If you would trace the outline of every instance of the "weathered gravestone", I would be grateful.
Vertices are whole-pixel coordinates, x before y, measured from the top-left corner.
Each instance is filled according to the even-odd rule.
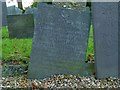
[[[120,59],[119,61],[120,57],[120,48],[118,48],[118,54],[119,52],[118,57],[118,75],[120,79]],[[118,20],[118,30],[120,30],[120,2],[119,0],[118,7],[118,16],[119,14],[118,18],[119,22]],[[120,31],[118,31],[118,46],[120,46]]]
[[[33,7],[35,8],[30,8],[26,9],[25,14],[32,14],[34,17],[34,22],[36,22],[37,16],[37,8]]]
[[[7,26],[7,11],[6,2],[0,2],[2,6],[1,5],[0,7],[2,7],[2,26]]]
[[[8,15],[7,20],[8,18],[8,29],[10,38],[32,38],[33,37],[34,29],[34,20],[32,15],[28,14],[26,15]]]
[[[25,14],[33,14],[35,16],[37,12],[37,8],[33,7],[34,8],[30,8],[26,9]]]
[[[34,35],[33,44],[30,62],[28,73],[28,78],[33,79],[37,78],[38,79],[43,78],[56,74],[75,74],[88,75],[92,74],[92,70],[94,69],[90,69],[94,66],[85,63],[87,46],[88,36],[89,31],[90,27],[90,13],[89,8],[86,8],[81,11],[57,8],[52,6],[38,4],[38,18],[36,24]]]
[[[14,6],[9,6],[11,7],[7,7],[7,15],[15,15],[22,14],[22,10]]]
[[[118,23],[119,19],[118,18],[118,3],[116,2],[99,2],[101,3],[94,2],[92,5],[93,21],[94,28],[95,46],[95,52],[96,68],[96,73],[98,78],[104,78],[113,76],[116,77],[120,77],[120,75],[117,74],[120,74],[120,66],[118,69],[118,65],[120,65],[120,64],[118,64],[119,59],[118,57],[120,53],[118,53],[118,48],[119,50],[118,45],[119,45],[118,42],[118,30],[119,32]]]

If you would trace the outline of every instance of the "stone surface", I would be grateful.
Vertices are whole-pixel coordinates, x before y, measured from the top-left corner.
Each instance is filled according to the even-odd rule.
[[[33,7],[35,8],[29,8],[25,10],[25,14],[33,14],[35,16],[37,12],[37,8]]]
[[[104,3],[106,2],[96,3],[94,2],[92,5],[93,20],[94,30],[94,35],[95,39],[94,37],[95,43],[95,51],[96,73],[98,78],[104,78],[114,76],[114,77],[118,77],[118,71],[120,71],[120,67],[118,70],[118,60],[119,62],[118,56],[120,56],[118,52],[118,29],[119,31],[118,26],[118,4],[117,2],[113,2],[109,3],[111,2]]]
[[[32,38],[33,37],[34,29],[34,20],[32,15],[28,14],[26,15],[8,15],[7,20],[8,18],[8,26],[9,34],[10,38]]]
[[[30,8],[26,9],[25,14],[32,14],[34,17],[34,22],[36,22],[37,14],[37,8],[33,7],[35,8]]]
[[[9,6],[11,7],[7,7],[7,15],[15,15],[22,14],[22,10],[14,6]]]
[[[53,6],[45,5],[38,4],[38,15],[34,35],[33,44],[30,62],[29,68],[28,77],[32,79],[38,78],[39,79],[43,78],[56,74],[75,74],[88,75],[92,74],[93,66],[85,63],[87,46],[88,36],[89,31],[90,27],[90,13],[89,8],[86,8],[80,11],[75,10],[71,10],[62,8],[57,8]]]
[[[120,48],[118,48],[118,54],[119,52],[118,57],[118,75],[120,79]],[[118,30],[120,30],[120,1],[118,4],[118,11],[119,9],[118,13],[119,17],[118,15],[118,21],[119,19],[118,24]],[[118,46],[120,46],[120,31],[118,31]],[[119,86],[120,86],[120,85],[119,84]]]
[[[7,10],[6,3],[5,2],[1,2],[2,4],[2,26],[7,26]]]

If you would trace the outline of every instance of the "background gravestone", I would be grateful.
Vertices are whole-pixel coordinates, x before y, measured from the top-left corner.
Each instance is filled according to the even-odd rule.
[[[26,9],[25,14],[32,14],[34,17],[34,22],[36,22],[37,14],[37,8],[33,7],[34,8],[30,8]]]
[[[91,66],[92,68],[92,66],[85,63],[87,47],[88,35],[90,27],[90,13],[89,8],[85,8],[85,9],[81,11],[65,9],[64,8],[62,9],[47,5],[44,5],[38,4],[38,16],[39,18],[37,20],[34,35],[33,44],[30,62],[28,74],[28,77],[32,79],[39,78],[37,79],[43,78],[56,74],[75,74],[88,75],[92,74]]]
[[[1,2],[2,4],[2,26],[7,26],[7,11],[6,2]]]
[[[34,29],[34,21],[33,16],[28,14],[29,15],[8,15],[7,20],[8,18],[8,29],[10,38],[32,38],[33,37]]]
[[[35,16],[37,12],[37,8],[33,7],[34,8],[29,8],[25,10],[25,14],[33,14]]]
[[[96,2],[92,3],[93,22],[94,26],[95,48],[95,53],[96,67],[97,77],[100,78],[104,78],[114,76],[114,77],[118,77],[118,71],[120,71],[120,68],[118,68],[118,60],[119,62],[118,55],[119,57],[118,48],[118,19],[119,21],[118,16],[118,3],[116,2],[110,2],[104,3],[106,2],[94,3]]]
[[[7,15],[15,15],[22,14],[22,10],[14,6],[9,6],[11,7],[7,7]]]

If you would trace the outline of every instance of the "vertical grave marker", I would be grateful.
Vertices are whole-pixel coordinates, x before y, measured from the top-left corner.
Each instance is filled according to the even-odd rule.
[[[118,48],[118,54],[119,52],[118,56],[119,54],[118,59],[118,76],[120,79],[120,48]],[[118,7],[118,11],[119,9],[118,13],[119,17],[118,15],[118,21],[119,19],[118,24],[118,30],[120,30],[120,2],[119,0]],[[118,31],[118,46],[120,46],[120,31]]]
[[[34,20],[32,15],[28,14],[26,15],[8,15],[7,20],[8,18],[8,26],[9,34],[10,38],[32,38],[33,37],[34,29]]]
[[[7,15],[15,15],[22,14],[22,10],[14,6],[9,6],[11,7],[7,7]]]
[[[119,55],[120,57],[118,50],[118,32],[119,34],[118,21],[119,21],[118,17],[120,14],[119,15],[118,10],[120,11],[120,9],[118,9],[118,4],[117,2],[99,2],[101,3],[94,2],[92,5],[93,20],[94,30],[94,34],[95,40],[94,38],[95,44],[95,52],[96,68],[96,73],[98,78],[102,78],[111,77],[111,76],[114,77],[120,77],[120,75],[118,75],[120,70],[120,67],[118,67]]]
[[[35,8],[30,8],[26,9],[25,14],[32,14],[34,17],[34,22],[36,22],[37,16],[37,8],[33,7]]]
[[[25,14],[33,14],[35,17],[37,13],[37,8],[33,7],[35,8],[30,8],[26,9]]]
[[[38,4],[38,17],[39,17],[36,22],[36,25],[34,34],[32,50],[29,68],[28,73],[28,77],[32,79],[38,79],[48,77],[55,74],[74,74],[89,75],[93,73],[93,65],[92,65],[85,63],[87,47],[88,37],[90,26],[90,12],[89,8],[86,8],[81,11],[57,8],[49,5],[44,5]]]
[[[7,26],[7,11],[6,2],[1,2],[0,3],[3,3],[1,4],[2,6],[2,26]]]

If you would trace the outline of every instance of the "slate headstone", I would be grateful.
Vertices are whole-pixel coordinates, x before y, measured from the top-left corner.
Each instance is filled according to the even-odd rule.
[[[7,7],[7,15],[15,15],[22,14],[22,10],[14,6],[9,6],[11,7]]]
[[[7,26],[7,11],[6,2],[1,2],[2,4],[2,26]]]
[[[118,57],[118,75],[120,78],[120,48],[118,48],[118,54],[119,52]],[[118,16],[119,14],[118,18],[119,22],[118,20],[118,30],[120,30],[120,2],[119,0],[118,11]],[[120,46],[120,31],[118,31],[118,46]]]
[[[90,75],[92,72],[91,66],[92,68],[92,66],[85,63],[87,47],[88,35],[90,27],[90,12],[89,8],[86,8],[81,11],[57,8],[49,5],[42,5],[38,3],[38,15],[34,34],[32,50],[30,61],[30,63],[28,73],[28,78],[33,79],[39,79],[43,78],[48,77],[55,74],[73,74]]]
[[[10,38],[32,38],[33,37],[34,29],[34,20],[32,15],[28,14],[26,15],[8,15],[7,20],[8,18],[8,29]]]
[[[20,8],[16,7],[15,6],[16,14],[22,14],[22,10]]]
[[[31,14],[36,15],[37,11],[37,8],[33,7],[34,8],[29,8],[25,10],[25,14]]]
[[[32,14],[34,17],[34,22],[36,22],[37,16],[37,8],[33,7],[34,8],[30,8],[26,9],[25,14]]]
[[[95,39],[94,37],[95,43],[95,54],[96,66],[96,70],[97,78],[115,77],[118,77],[118,71],[120,71],[120,66],[118,69],[118,60],[119,62],[118,56],[120,56],[118,52],[118,30],[119,32],[118,25],[118,20],[119,22],[118,15],[118,3],[116,2],[98,2],[100,3],[95,2],[93,3],[92,4],[93,21],[94,31],[94,35]]]

